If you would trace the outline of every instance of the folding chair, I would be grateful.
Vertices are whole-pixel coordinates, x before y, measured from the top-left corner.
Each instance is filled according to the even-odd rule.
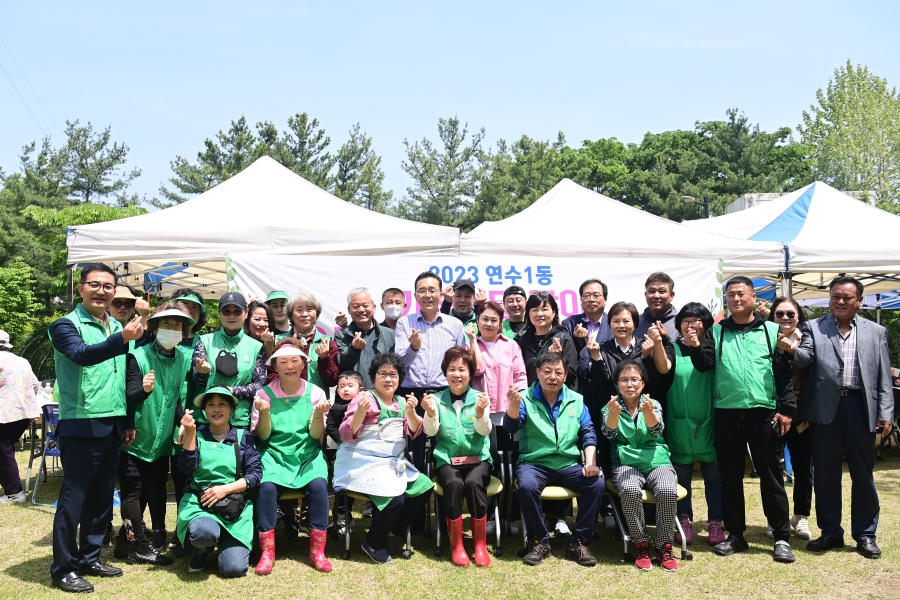
[[[41,454],[41,461],[35,481],[32,497],[32,503],[37,506],[52,506],[54,504],[38,503],[36,499],[38,494],[38,490],[42,471],[46,482],[47,475],[46,459],[49,455],[54,460],[54,473],[56,462],[60,458],[59,441],[55,433],[58,424],[59,412],[58,404],[53,403],[42,406],[43,428],[43,437],[44,441]],[[26,474],[26,484],[30,480],[31,470],[31,461]]]
[[[560,486],[546,486],[541,493],[541,497],[542,501],[562,501],[575,499],[579,498],[581,494],[570,489]],[[523,556],[529,551],[527,525],[524,518],[522,519],[523,547],[519,552],[519,556]],[[515,482],[515,489],[518,489],[518,482]]]
[[[628,546],[630,539],[627,523],[625,520],[618,493],[612,478],[606,480],[606,493],[609,498],[615,520],[621,536],[623,540],[623,562],[634,562],[634,556],[628,552]],[[687,550],[686,537],[679,521],[676,517],[675,526],[682,540],[681,559],[689,561],[693,559],[692,553]],[[655,498],[651,490],[644,489],[642,493],[642,502],[645,504],[655,504]],[[677,485],[677,500],[683,500],[687,495],[687,490],[680,485]]]
[[[345,543],[345,547],[341,555],[342,559],[347,560],[350,556],[350,536],[351,526],[349,498],[351,498],[367,502],[371,499],[365,494],[347,490],[335,490],[335,503],[338,503],[338,496],[341,496],[344,503],[344,512],[346,520],[345,535],[344,533]],[[412,554],[411,533],[411,529],[408,525],[406,529],[406,540],[405,547],[402,551],[400,556],[404,559],[410,559]]]

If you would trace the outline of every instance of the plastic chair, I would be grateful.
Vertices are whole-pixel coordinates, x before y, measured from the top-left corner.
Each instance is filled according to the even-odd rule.
[[[443,497],[443,491],[441,486],[437,483],[437,478],[433,478],[435,499],[436,539],[436,543],[434,551],[434,556],[439,558],[442,554],[441,543],[441,534],[440,519],[441,509],[438,497]],[[501,535],[501,528],[499,525],[499,503],[495,502],[494,511],[496,543],[493,553],[498,558],[502,556]],[[503,483],[499,478],[492,476],[486,490],[487,497],[490,498],[500,495],[504,489]]]
[[[581,494],[570,489],[560,486],[546,486],[541,493],[541,497],[542,501],[564,501],[579,498]],[[522,557],[529,551],[527,525],[523,517],[522,522],[522,529],[524,546],[520,553]],[[515,489],[518,489],[518,482],[516,482]]]
[[[634,558],[628,551],[628,545],[630,538],[621,505],[618,492],[612,479],[606,479],[606,490],[609,497],[615,520],[621,536],[623,540],[623,558],[624,562],[633,562]],[[686,538],[680,522],[676,517],[675,522],[675,526],[680,535],[682,540],[681,559],[689,561],[693,559],[692,553],[687,550]],[[642,502],[645,504],[655,504],[655,498],[651,490],[644,489],[642,492]],[[687,495],[687,490],[680,485],[677,485],[677,500],[683,500]]]
[[[46,482],[47,475],[46,464],[46,458],[49,456],[54,459],[54,466],[56,461],[60,456],[59,445],[59,441],[55,433],[58,425],[59,413],[59,408],[56,403],[42,405],[43,429],[43,433],[44,441],[41,456],[41,460],[35,482],[32,497],[32,503],[37,506],[53,506],[53,504],[39,503],[36,501],[42,471]],[[31,470],[30,464],[26,474],[26,482],[30,480]]]

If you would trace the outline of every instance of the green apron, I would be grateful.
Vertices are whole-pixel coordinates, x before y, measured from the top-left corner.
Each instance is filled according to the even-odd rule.
[[[176,529],[179,540],[184,545],[189,524],[193,520],[200,517],[208,517],[214,520],[239,542],[247,548],[251,548],[254,532],[252,499],[248,496],[245,507],[240,517],[233,523],[226,523],[219,517],[204,509],[195,490],[232,483],[236,480],[236,460],[233,446],[215,441],[206,441],[198,430],[196,442],[200,460],[198,468],[194,472],[190,490],[185,493],[179,506]],[[236,430],[236,444],[240,445],[243,432],[240,428]]]
[[[691,358],[683,355],[679,344],[675,344],[675,373],[673,383],[667,395],[668,400],[666,412],[666,437],[671,454],[672,462],[683,464],[692,464],[697,460],[711,463],[717,459],[714,444],[714,419],[715,373],[711,371],[701,373],[693,368]]]
[[[200,336],[207,354],[207,359],[212,369],[210,373],[206,389],[217,386],[234,387],[247,385],[252,382],[258,354],[263,351],[261,342],[254,339],[241,330],[233,336],[225,334],[223,329],[213,333]],[[231,377],[224,377],[216,372],[216,358],[222,350],[236,354],[238,369],[238,375]],[[253,399],[247,399],[237,398],[237,405],[230,419],[230,424],[247,429],[250,424],[250,410]],[[204,411],[197,411],[193,416],[198,423],[207,423]]]
[[[309,434],[310,424],[313,408],[310,397],[313,386],[307,382],[304,396],[298,397],[278,398],[268,386],[262,388],[270,400],[271,435],[268,439],[261,441],[259,449],[263,468],[262,482],[271,482],[286,488],[299,489],[304,487],[315,478],[328,479],[328,469],[319,440],[314,438]]]
[[[413,481],[407,483],[407,488],[404,494],[407,497],[415,497],[427,492],[433,488],[433,483],[429,478],[420,473],[420,476]],[[389,418],[399,418],[403,416],[403,412],[404,400],[399,397],[394,397],[398,406],[398,410],[393,410],[386,407],[374,392],[369,392],[376,401],[380,407],[379,422]],[[382,510],[389,504],[393,497],[387,497],[371,495],[369,497],[373,504],[378,510]]]
[[[152,462],[162,457],[172,455],[173,438],[177,437],[177,430],[174,426],[174,418],[182,387],[189,368],[186,356],[183,352],[176,350],[172,358],[166,357],[158,352],[159,346],[155,342],[139,348],[132,354],[144,375],[154,372],[155,382],[153,390],[144,402],[135,409],[135,439],[132,445],[122,447],[122,451],[148,462]]]
[[[185,405],[193,410],[193,398],[197,395],[196,388],[189,373],[182,383],[179,401],[184,409]],[[179,352],[185,354],[187,367],[191,370],[193,361],[193,353],[200,338],[200,334],[195,334],[192,338],[189,346],[179,344],[176,348]],[[180,427],[176,426],[173,433],[172,455],[177,455],[181,453],[181,446],[175,444],[177,440]],[[203,411],[195,411],[195,420]]]
[[[312,341],[306,350],[309,358],[307,365],[307,381],[319,387],[325,392],[326,398],[330,398],[330,391],[328,385],[327,387],[318,372],[318,361],[319,357],[315,350],[315,346],[323,339],[329,339],[316,328],[315,333]]]

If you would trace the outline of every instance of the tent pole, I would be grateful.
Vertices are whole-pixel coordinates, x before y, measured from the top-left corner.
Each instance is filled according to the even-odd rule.
[[[67,312],[71,312],[73,310],[74,284],[74,273],[75,265],[67,265]]]

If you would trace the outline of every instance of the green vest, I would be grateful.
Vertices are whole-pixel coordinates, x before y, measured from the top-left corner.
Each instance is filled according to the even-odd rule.
[[[719,324],[713,325],[712,334],[715,342],[716,362],[716,393],[715,408],[720,409],[738,409],[765,408],[773,410],[777,407],[777,398],[772,361],[776,347],[779,325],[767,321],[744,333],[726,328]]]
[[[316,329],[312,342],[306,350],[309,358],[307,366],[307,381],[319,387],[325,392],[326,398],[330,398],[330,393],[329,386],[326,386],[318,372],[318,361],[319,357],[315,350],[315,346],[323,339],[329,339]]]
[[[95,365],[82,367],[78,365],[54,348],[54,357],[57,380],[55,388],[59,390],[59,419],[84,419],[126,416],[125,389],[126,355],[119,355]],[[64,317],[73,323],[86,345],[94,345],[106,342],[108,336],[104,327],[93,318],[80,303],[73,311]],[[108,316],[110,335],[122,332],[122,327],[116,320]],[[48,334],[52,342],[52,333],[48,328]]]
[[[482,461],[490,461],[490,437],[481,435],[475,431],[477,391],[470,387],[467,392],[462,409],[458,415],[453,405],[449,388],[434,394],[438,411],[440,427],[436,436],[436,441],[433,452],[435,463],[437,468],[447,465],[452,457],[477,456]]]
[[[511,340],[514,340],[516,333],[512,328],[510,324],[510,319],[507,318],[502,321],[502,334]]]
[[[313,412],[311,400],[312,385],[307,382],[304,396],[280,398],[266,385],[263,390],[270,400],[271,433],[268,439],[260,441],[260,453],[263,470],[262,482],[271,482],[290,489],[299,489],[304,487],[315,478],[328,478],[328,467],[323,454],[320,441],[309,434],[310,423]]]
[[[234,446],[215,441],[206,441],[198,430],[196,441],[198,454],[200,458],[198,467],[194,472],[190,488],[184,495],[178,508],[176,532],[180,541],[184,545],[188,527],[191,521],[200,517],[208,517],[214,520],[247,549],[251,548],[254,536],[253,509],[252,498],[248,496],[244,510],[235,522],[229,523],[203,508],[195,491],[218,485],[224,485],[237,481],[237,467]],[[236,433],[236,445],[240,447],[243,431],[239,428]]]
[[[612,464],[613,468],[624,465],[633,467],[646,475],[654,469],[661,466],[671,466],[668,448],[665,443],[664,436],[654,436],[650,434],[642,411],[638,410],[637,419],[633,419],[624,408],[619,416],[617,437],[611,441],[611,452]],[[609,412],[605,405],[602,411],[602,417],[605,421]],[[654,406],[660,407],[659,403],[654,400]]]
[[[188,408],[193,409],[193,399],[198,394],[189,372],[182,384],[179,401],[183,407],[187,406]],[[193,367],[193,353],[200,339],[200,334],[194,334],[190,341],[190,345],[185,345],[179,344],[176,348],[179,353],[184,353],[189,370]],[[172,455],[176,455],[181,453],[181,446],[175,444],[179,431],[179,427],[175,427],[173,433]],[[199,416],[204,411],[196,411],[195,418]]]
[[[701,372],[694,369],[691,358],[682,354],[680,344],[675,344],[674,380],[667,396],[666,421],[666,436],[673,463],[692,464],[696,461],[713,462],[717,459],[714,445],[714,403],[715,375],[713,371]]]
[[[528,389],[522,400],[526,409],[526,418],[523,427],[519,431],[519,445],[520,453],[518,464],[536,464],[552,470],[560,470],[578,464],[581,457],[579,442],[580,420],[584,406],[582,396],[563,385],[561,398],[557,401],[560,405],[556,424],[552,422],[543,402],[535,396],[537,387],[541,384],[537,382]]]
[[[224,330],[221,329],[215,332],[202,335],[201,339],[207,354],[207,360],[212,367],[206,389],[218,386],[233,387],[247,385],[252,382],[256,360],[262,349],[262,343],[245,334],[243,330],[232,336],[225,334]],[[225,377],[216,373],[216,358],[222,350],[236,354],[238,367],[238,375],[231,377]],[[250,424],[250,408],[252,400],[238,398],[236,408],[230,419],[231,424],[240,427],[247,428]],[[205,414],[201,411],[197,411],[194,416],[198,423],[206,423]]]
[[[173,439],[175,435],[174,418],[177,406],[181,399],[182,385],[189,371],[189,359],[184,352],[176,350],[172,359],[158,353],[159,345],[155,342],[136,348],[133,354],[144,376],[152,370],[156,376],[153,390],[145,401],[135,409],[135,439],[132,445],[122,448],[122,450],[144,461],[152,462],[162,457],[171,455],[173,450]]]

